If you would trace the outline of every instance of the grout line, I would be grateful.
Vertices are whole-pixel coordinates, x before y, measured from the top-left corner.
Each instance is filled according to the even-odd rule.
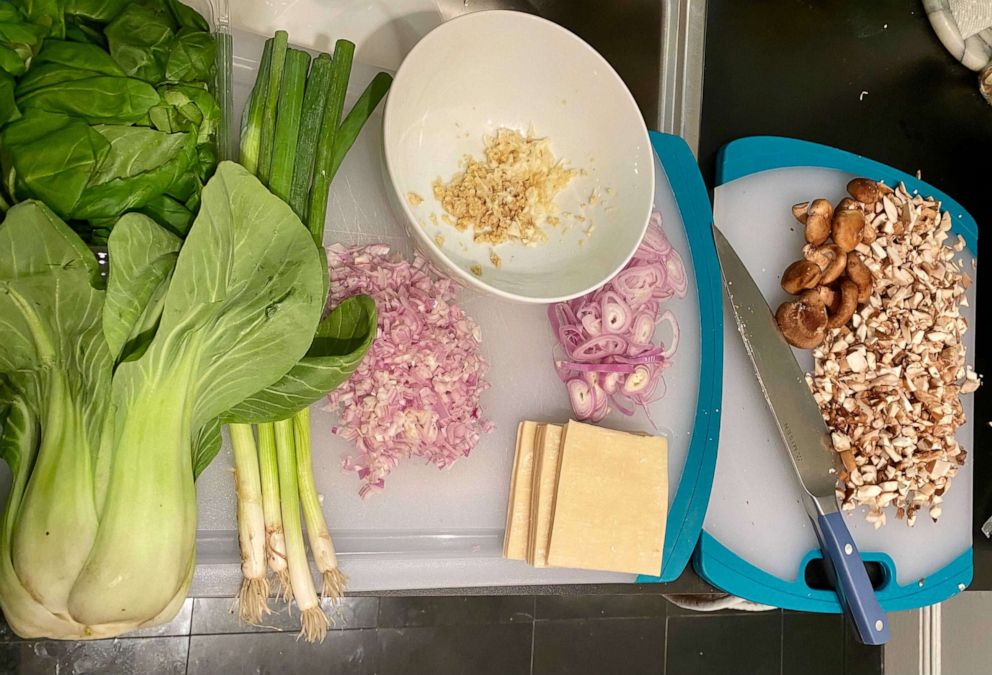
[[[668,616],[666,611],[665,622],[663,654],[663,674],[667,675],[668,657],[669,629],[669,622],[671,617]]]
[[[662,613],[659,618],[664,619],[663,642],[662,649],[663,653],[662,656],[663,658],[661,671],[663,675],[667,675],[668,643],[668,627],[670,615],[670,608],[673,606],[669,600],[665,598],[662,604]]]
[[[190,634],[186,636],[187,638],[187,649],[185,663],[184,673],[189,673],[189,666],[191,647],[191,643],[192,635]]]
[[[532,631],[531,642],[530,665],[530,674],[533,675],[534,671],[535,644],[537,619],[536,614],[536,596],[533,596],[532,601]]]
[[[184,673],[189,674],[189,665],[192,643],[192,639],[194,623],[194,615],[196,604],[197,604],[195,598],[190,598],[190,615],[189,630],[187,634],[187,642],[186,663]]]

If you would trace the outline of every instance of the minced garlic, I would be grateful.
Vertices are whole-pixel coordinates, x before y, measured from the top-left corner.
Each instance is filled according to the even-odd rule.
[[[576,174],[575,170],[566,168],[553,156],[548,139],[524,136],[516,130],[499,128],[494,136],[485,139],[485,158],[483,162],[467,155],[463,161],[463,170],[445,184],[438,177],[433,184],[433,192],[447,213],[455,219],[453,224],[460,231],[472,230],[474,242],[493,244],[515,241],[530,245],[543,242],[548,238],[539,225],[542,221],[551,223],[558,210],[553,200]]]

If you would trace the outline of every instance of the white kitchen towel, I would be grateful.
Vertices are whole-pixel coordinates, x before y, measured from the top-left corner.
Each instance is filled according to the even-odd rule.
[[[979,72],[992,61],[992,0],[923,0],[923,5],[934,31],[951,54],[965,66]],[[956,14],[960,14],[970,32],[965,32],[964,26],[959,26]]]
[[[970,37],[992,26],[992,0],[949,0],[949,7],[963,39],[967,40]]]

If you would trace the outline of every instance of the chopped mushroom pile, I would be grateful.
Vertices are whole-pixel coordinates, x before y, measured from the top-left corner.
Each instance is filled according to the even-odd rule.
[[[831,432],[833,445],[843,463],[837,494],[844,510],[868,506],[867,520],[877,528],[886,523],[886,509],[894,508],[896,517],[914,525],[919,510],[925,508],[934,521],[940,516],[943,499],[967,454],[954,437],[965,418],[959,395],[976,391],[981,380],[966,364],[962,337],[968,326],[960,312],[970,280],[954,256],[965,247],[960,236],[949,246],[951,219],[935,200],[909,194],[901,183],[896,189],[867,179],[856,179],[847,186],[850,194],[833,209],[828,201],[820,199],[793,207],[793,214],[806,226],[804,258],[787,267],[782,279],[783,289],[800,297],[782,304],[775,316],[786,339],[797,347],[814,349],[815,367],[807,379]]]

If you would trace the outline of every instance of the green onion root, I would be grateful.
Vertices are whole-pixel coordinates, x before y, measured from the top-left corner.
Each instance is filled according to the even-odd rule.
[[[268,606],[269,585],[266,564],[266,530],[263,509],[258,457],[251,425],[245,424],[230,424],[229,429],[234,454],[237,503],[237,516],[243,578],[238,602],[240,619],[250,624],[259,624],[263,616],[271,611]]]
[[[293,419],[275,422],[276,449],[283,520],[286,540],[287,560],[293,595],[301,614],[301,636],[309,642],[322,641],[326,635],[329,622],[320,605],[314,586],[304,541],[300,509],[300,497],[298,481]]]
[[[339,570],[335,549],[323,513],[313,474],[311,452],[310,417],[309,409],[305,408],[296,414],[293,419],[297,456],[297,468],[300,497],[311,550],[316,566],[322,577],[321,597],[335,599],[342,597],[348,578]]]
[[[288,572],[287,556],[280,499],[280,490],[274,427],[271,423],[258,424],[258,443],[259,471],[261,483],[266,539],[266,555],[269,567],[276,575],[283,600],[288,602],[293,595]]]

